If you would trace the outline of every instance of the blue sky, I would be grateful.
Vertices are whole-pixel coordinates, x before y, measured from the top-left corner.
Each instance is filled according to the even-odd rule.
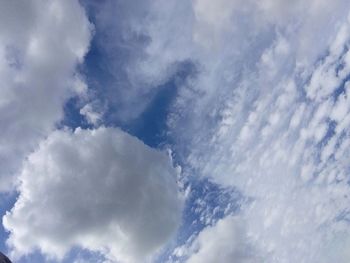
[[[3,220],[0,229],[0,249],[16,262],[117,263],[232,263],[295,263],[348,263],[350,259],[350,149],[350,50],[350,3],[346,0],[329,1],[325,0],[296,1],[278,0],[248,1],[244,0],[188,0],[150,1],[31,0],[25,2],[13,1],[0,4],[0,211]]]

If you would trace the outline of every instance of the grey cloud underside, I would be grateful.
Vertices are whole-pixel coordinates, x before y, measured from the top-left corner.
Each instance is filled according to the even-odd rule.
[[[66,99],[79,92],[79,80],[74,74],[76,65],[81,62],[88,48],[90,39],[90,25],[82,8],[77,1],[47,1],[1,1],[0,20],[0,76],[1,80],[0,99],[0,176],[1,180],[0,191],[12,191],[14,180],[13,175],[19,172],[21,164],[26,155],[36,148],[40,140],[44,138],[55,128],[55,124],[63,117],[62,106]]]
[[[177,189],[176,172],[167,155],[150,148],[135,138],[117,129],[107,128],[99,128],[95,130],[58,131],[50,135],[28,159],[20,176],[20,195],[13,209],[4,218],[4,225],[10,233],[9,244],[20,254],[27,253],[37,248],[43,253],[61,258],[74,246],[78,246],[103,253],[107,258],[124,262],[136,262],[145,261],[164,244],[177,228],[181,212],[181,199]]]

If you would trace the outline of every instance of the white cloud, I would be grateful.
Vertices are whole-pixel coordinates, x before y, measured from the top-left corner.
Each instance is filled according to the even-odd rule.
[[[225,218],[220,220],[213,226],[206,227],[196,238],[191,245],[189,258],[186,261],[186,263],[210,263],[214,262],[227,263],[245,263],[262,262],[256,256],[253,248],[249,246],[248,238],[245,233],[244,224],[240,218],[233,216],[228,216]]]
[[[101,123],[103,115],[102,111],[97,111],[99,110],[94,108],[96,108],[94,104],[90,103],[87,104],[83,106],[80,110],[80,114],[83,115],[88,122],[89,123],[95,126],[96,126],[100,123]]]
[[[163,5],[158,1],[138,5],[137,12],[132,14],[139,19],[126,22],[126,32],[143,33],[147,41],[142,47],[142,55],[131,58],[128,69],[129,77],[138,88],[126,90],[123,103],[143,101],[132,114],[139,114],[148,104],[142,95],[151,93],[150,87],[141,83],[150,83],[156,86],[170,76],[169,71],[176,62],[188,59],[197,66],[197,75],[185,82],[179,90],[168,120],[170,132],[175,137],[177,154],[186,153],[186,165],[202,176],[208,176],[221,185],[237,187],[244,195],[256,201],[243,207],[241,212],[246,220],[246,231],[252,238],[252,245],[263,252],[268,262],[321,262],[327,258],[321,253],[329,248],[330,240],[340,240],[341,233],[350,231],[348,227],[338,228],[348,217],[348,198],[350,191],[347,183],[349,166],[346,161],[350,154],[347,148],[350,143],[347,129],[350,123],[347,105],[348,86],[339,98],[334,94],[349,74],[348,29],[349,25],[348,16],[350,5],[348,1],[340,0],[331,2],[323,0],[303,1],[272,0],[254,1],[216,1],[198,0],[194,1],[168,1]]]
[[[264,259],[271,263],[290,262],[348,262],[346,252],[350,242],[344,237],[349,234],[349,158],[349,84],[344,85],[344,90],[339,89],[350,73],[349,30],[348,14],[350,5],[348,0],[329,1],[325,0],[297,1],[280,0],[244,1],[170,0],[168,1],[106,1],[100,7],[96,19],[96,28],[108,34],[98,42],[105,54],[112,59],[105,66],[115,82],[105,90],[118,110],[119,118],[125,120],[135,118],[146,108],[158,86],[167,81],[179,61],[188,60],[197,65],[197,75],[184,83],[179,92],[168,120],[170,132],[175,137],[177,154],[187,153],[186,162],[190,170],[211,178],[220,185],[236,187],[253,202],[241,207],[241,215],[245,221],[244,233],[239,232],[234,224],[226,223],[233,232],[224,237],[235,241],[237,236],[249,236],[251,245],[263,254]],[[33,9],[21,17],[25,22],[18,23],[9,16],[2,16],[21,32],[16,37],[23,45],[16,48],[0,48],[0,56],[9,62],[0,64],[0,75],[9,88],[22,63],[24,53],[41,63],[49,52],[38,52],[41,43],[36,35],[31,36],[31,28],[45,32],[47,23],[34,27],[36,19],[44,21],[45,11],[36,16],[30,15]],[[54,120],[59,120],[61,100],[45,101],[35,99],[40,90],[30,97],[31,93],[20,96],[11,89],[3,89],[0,105],[23,105],[24,118],[15,110],[8,118],[2,117],[4,127],[11,125],[21,131],[25,121],[46,135]],[[9,135],[3,136],[5,145],[16,146],[18,137],[31,142],[21,133],[12,132],[17,129],[4,129]],[[20,77],[32,75],[25,83],[30,83],[43,75],[34,67]],[[199,233],[200,248],[194,258],[204,255],[210,250]],[[31,118],[42,112],[45,107],[56,110],[47,118]],[[202,232],[219,235],[223,223]],[[15,39],[12,31],[0,25],[4,37]],[[79,45],[62,45],[74,48],[74,58],[80,57]],[[99,240],[80,242],[84,247],[94,247]],[[39,107],[31,109],[26,102],[27,97]],[[57,8],[52,8],[58,21],[60,16]],[[60,61],[62,54],[49,61]],[[11,156],[8,148],[4,148],[7,157]],[[17,156],[16,150],[11,150],[12,156]],[[12,119],[19,119],[14,125]],[[20,28],[24,24],[29,28]]]
[[[78,129],[73,133],[69,131],[56,131],[40,144],[39,149],[29,156],[20,176],[19,197],[13,209],[4,216],[3,221],[5,227],[10,233],[9,243],[17,256],[30,252],[37,248],[47,255],[60,258],[74,246],[78,246],[105,254],[111,261],[132,262],[145,262],[166,243],[176,229],[180,219],[182,202],[177,188],[176,173],[168,156],[143,144],[142,142],[118,129],[108,128],[100,128],[95,130],[84,130]]]
[[[102,56],[100,62],[104,72],[103,77],[97,76],[91,85],[97,92],[101,100],[114,110],[111,114],[114,120],[125,123],[137,119],[152,101],[154,97],[166,82],[174,75],[178,68],[178,63],[183,61],[190,57],[192,47],[187,45],[192,39],[191,27],[183,27],[183,23],[191,23],[191,2],[186,0],[176,1],[154,1],[146,0],[120,1],[108,0],[103,2],[89,1],[83,1],[93,15],[97,33],[95,41],[96,47]]]
[[[32,1],[1,1],[0,14],[0,77],[1,81],[0,96],[0,179],[0,191],[9,191],[12,183],[12,176],[18,171],[24,157],[35,148],[39,140],[47,135],[54,127],[55,123],[61,119],[63,102],[76,91],[74,72],[77,63],[81,62],[88,48],[90,37],[90,25],[78,1],[48,1],[34,0]]]
[[[342,237],[350,233],[348,199],[350,195],[349,174],[349,132],[348,85],[341,89],[349,74],[348,62],[350,37],[348,33],[350,4],[345,1],[330,2],[326,1],[289,1],[285,9],[286,1],[261,1],[257,3],[238,1],[231,5],[223,5],[221,0],[215,8],[207,7],[208,1],[195,1],[195,9],[202,4],[199,14],[216,25],[209,27],[197,20],[206,32],[199,31],[202,35],[201,42],[209,46],[199,50],[194,56],[201,67],[197,77],[183,85],[169,121],[169,127],[177,137],[180,151],[186,144],[187,164],[200,175],[209,177],[220,185],[237,187],[252,202],[241,207],[241,213],[245,219],[247,235],[251,237],[251,245],[262,253],[265,262],[347,262],[345,256],[348,242]],[[225,22],[221,24],[214,18],[221,5],[225,6]],[[335,258],[330,259],[329,254],[336,254]],[[337,243],[338,247],[331,247],[331,243]],[[215,46],[210,44],[215,39]]]

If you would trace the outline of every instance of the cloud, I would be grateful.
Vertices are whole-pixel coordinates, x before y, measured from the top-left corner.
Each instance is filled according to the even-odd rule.
[[[51,134],[27,160],[20,176],[19,197],[13,209],[4,216],[3,224],[10,233],[8,242],[17,256],[25,254],[37,249],[46,255],[61,258],[74,246],[100,252],[112,261],[131,262],[145,262],[167,242],[179,224],[182,203],[176,183],[176,172],[167,155],[145,145],[137,139],[115,128],[100,128],[93,130],[57,131]]]
[[[80,109],[80,114],[85,117],[85,118],[88,122],[89,123],[95,126],[97,126],[101,121],[103,116],[102,112],[104,112],[94,108],[99,108],[94,105],[95,104],[89,103],[85,105]]]
[[[138,88],[125,91],[129,96],[122,96],[125,104],[137,102],[152,90],[145,83],[156,86],[170,76],[169,69],[180,60],[189,60],[196,66],[198,74],[185,82],[179,89],[175,102],[169,110],[168,128],[175,142],[174,149],[178,156],[184,157],[184,171],[195,171],[200,176],[209,177],[220,185],[235,187],[249,200],[255,201],[242,207],[242,213],[246,219],[246,232],[252,235],[252,245],[263,253],[268,262],[321,262],[327,258],[321,251],[328,251],[331,240],[341,240],[342,233],[348,233],[349,229],[344,222],[349,219],[348,200],[350,194],[347,158],[350,154],[347,147],[349,143],[347,129],[349,122],[347,103],[348,99],[349,53],[348,15],[350,6],[348,1],[288,1],[284,0],[244,1],[217,1],[197,0],[193,1],[168,1],[163,5],[156,1],[139,5],[135,17],[126,23],[126,33],[133,32],[132,36],[142,36],[141,53],[127,61],[129,77]],[[149,101],[144,100],[133,114],[139,114]],[[137,2],[127,3],[131,6]]]
[[[1,179],[0,191],[9,191],[13,182],[13,174],[17,173],[25,156],[34,150],[39,141],[54,129],[55,123],[62,119],[62,106],[67,98],[79,92],[77,85],[79,77],[74,74],[76,65],[82,61],[89,45],[91,26],[87,19],[83,10],[78,1],[36,1],[2,1],[0,14],[0,78],[2,82],[0,92],[0,175]]]
[[[184,22],[191,19],[191,3],[187,1],[142,1],[138,0],[130,1],[114,1],[108,0],[103,2],[89,1],[82,1],[91,16],[95,26],[96,32],[93,44],[93,50],[100,56],[92,56],[86,64],[86,69],[89,75],[89,86],[94,90],[102,104],[108,106],[109,119],[125,124],[135,120],[145,111],[156,95],[164,86],[178,71],[181,63],[187,59],[191,51],[190,47],[178,49],[189,43],[191,36],[183,26]],[[169,41],[168,37],[170,32],[175,33]],[[183,29],[179,33],[179,27]]]
[[[186,263],[209,263],[214,262],[229,263],[233,262],[238,263],[261,262],[256,256],[252,247],[250,247],[244,228],[244,224],[240,218],[233,216],[228,216],[223,219],[219,220],[214,226],[210,226],[201,231],[191,245],[191,250],[190,255],[186,261]]]
[[[216,183],[237,188],[250,201],[241,207],[240,216],[244,217],[246,234],[250,237],[251,245],[259,251],[265,262],[348,262],[342,255],[346,254],[349,242],[342,237],[350,233],[348,200],[350,195],[349,178],[349,133],[348,129],[350,121],[348,104],[349,94],[349,50],[349,2],[340,1],[330,4],[326,1],[296,1],[287,4],[291,8],[285,8],[286,1],[262,1],[258,3],[235,1],[228,5],[221,1],[214,7],[207,1],[195,1],[194,9],[197,15],[194,25],[196,34],[200,36],[193,44],[200,46],[194,56],[200,68],[199,74],[181,88],[168,122],[170,130],[177,140],[175,148],[186,156],[184,170],[195,171],[200,176],[209,177]],[[230,9],[225,11],[222,23],[215,19],[224,7]]]
[[[191,256],[192,260],[206,256],[211,250],[229,258],[241,253],[241,248],[252,247],[261,253],[260,258],[272,263],[289,262],[348,262],[349,234],[349,144],[349,81],[350,69],[349,0],[329,1],[325,0],[297,1],[278,0],[244,1],[170,0],[165,2],[159,1],[106,1],[98,5],[93,1],[82,1],[94,18],[97,35],[96,46],[104,58],[99,65],[108,78],[98,72],[92,94],[97,95],[82,113],[93,122],[105,114],[93,106],[105,105],[105,99],[118,120],[126,121],[135,119],[147,108],[153,97],[181,66],[181,61],[188,61],[196,66],[196,75],[179,84],[175,101],[169,108],[168,127],[176,154],[184,163],[184,174],[191,174],[194,170],[198,176],[209,177],[216,183],[238,189],[248,202],[240,206],[239,217],[244,219],[244,226],[226,219],[200,233],[196,242],[198,250]],[[2,130],[0,156],[7,173],[12,172],[21,158],[34,149],[37,142],[51,131],[54,122],[60,119],[62,102],[75,88],[68,88],[76,62],[80,62],[87,47],[88,29],[85,16],[67,15],[81,18],[77,28],[85,28],[84,34],[61,30],[60,10],[81,10],[77,4],[71,9],[59,2],[44,5],[48,11],[33,15],[39,5],[16,8],[13,3],[0,18],[6,21],[0,25],[3,40],[16,39],[17,45],[2,45],[0,49],[0,76],[9,88],[1,90],[0,103],[1,125],[8,128]],[[22,197],[5,221],[13,232],[11,237],[12,243],[22,251],[29,250],[36,245],[48,253],[62,254],[73,244],[108,254],[113,259],[115,254],[127,261],[136,260],[128,255],[156,250],[161,242],[148,249],[135,241],[130,247],[124,237],[134,242],[134,228],[126,224],[127,234],[117,237],[121,241],[109,251],[104,244],[116,244],[105,232],[97,238],[89,234],[100,228],[88,221],[81,232],[62,231],[62,237],[45,224],[30,240],[18,223],[15,228],[9,224],[26,217],[25,209],[28,201]],[[223,235],[225,240],[232,240],[240,248],[221,252],[219,247],[205,240],[209,236]],[[30,182],[25,172],[29,169],[41,170],[44,165],[34,166],[35,162],[29,159],[21,176],[23,193]],[[89,131],[77,131],[73,135],[66,132],[55,132],[64,138],[95,132]],[[28,93],[19,93],[12,82],[18,78]],[[56,135],[52,135],[32,157],[38,155]],[[47,32],[58,32],[40,42],[40,36]],[[29,10],[26,14],[12,16],[13,10]],[[69,215],[77,225],[79,216],[70,211]],[[54,86],[54,94],[46,92],[45,86]],[[53,25],[44,20],[52,16],[57,20]],[[58,241],[66,240],[67,247],[60,247]],[[18,31],[2,25],[8,23]],[[11,18],[19,16],[23,23]],[[118,225],[125,219],[117,217]],[[54,45],[56,40],[65,45]],[[57,178],[65,177],[67,170]],[[20,218],[16,211],[23,211]],[[208,222],[216,221],[208,217]]]

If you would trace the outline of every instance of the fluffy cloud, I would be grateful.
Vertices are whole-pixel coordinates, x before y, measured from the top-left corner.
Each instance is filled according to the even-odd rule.
[[[181,208],[181,199],[178,192],[176,173],[168,156],[145,145],[137,139],[115,128],[100,128],[95,130],[57,131],[50,135],[28,159],[20,176],[19,197],[13,209],[4,216],[3,221],[5,227],[10,233],[9,243],[17,255],[29,253],[34,249],[39,249],[45,254],[60,258],[75,245],[94,251],[99,251],[112,261],[131,262],[146,262],[173,234],[180,220]]]
[[[225,219],[213,227],[206,228],[198,237],[196,251],[188,260],[204,260],[212,254],[229,258],[246,253],[245,249],[254,247],[263,260],[273,263],[288,262],[348,262],[350,221],[349,206],[349,126],[350,122],[349,93],[350,56],[349,47],[349,0],[328,1],[324,0],[297,1],[279,0],[245,1],[170,0],[168,1],[105,1],[98,5],[93,1],[82,1],[93,14],[97,32],[103,32],[96,40],[98,49],[107,60],[102,60],[102,71],[108,74],[96,77],[96,93],[104,98],[92,98],[92,104],[81,111],[92,123],[101,119],[105,99],[118,119],[124,121],[136,118],[145,110],[163,84],[170,80],[182,61],[188,61],[197,67],[196,76],[181,83],[174,105],[169,109],[168,125],[176,153],[185,162],[184,173],[195,170],[198,175],[208,177],[223,186],[232,186],[250,201],[240,207],[240,217],[244,219],[244,227],[232,219]],[[55,2],[48,16],[44,11],[34,16],[35,6],[28,4],[28,8],[9,8],[0,18],[12,23],[20,34],[16,35],[1,23],[0,28],[4,39],[16,39],[17,48],[0,47],[3,62],[0,66],[1,77],[8,87],[18,87],[11,83],[19,76],[28,93],[19,93],[16,89],[2,89],[0,116],[4,127],[0,150],[1,161],[12,166],[0,166],[7,171],[18,165],[11,161],[33,148],[37,137],[47,134],[55,120],[59,119],[62,99],[70,89],[56,89],[52,101],[37,99],[48,90],[41,88],[36,93],[33,87],[60,86],[63,79],[70,83],[65,66],[55,68],[64,57],[61,52],[71,50],[74,58],[63,65],[74,66],[86,49],[66,43],[75,43],[80,31],[70,40],[70,30],[58,31],[60,13],[56,7],[68,2]],[[131,247],[123,237],[133,236],[128,241],[134,241],[134,228],[126,224],[127,234],[117,236],[121,241],[109,251],[105,244],[115,242],[89,220],[79,233],[63,228],[62,237],[49,226],[42,224],[46,228],[35,230],[35,242],[26,235],[21,219],[32,213],[24,212],[27,199],[22,195],[13,212],[6,217],[7,225],[12,231],[11,242],[22,251],[27,251],[35,244],[48,253],[59,250],[61,255],[72,245],[76,244],[111,255],[118,255],[124,260],[131,260],[128,255],[137,251],[150,251],[135,241]],[[30,182],[47,183],[43,176],[31,179],[25,174],[28,169],[45,169],[30,158],[22,175],[22,193]],[[206,239],[222,235],[225,240],[231,240],[239,247],[221,249]],[[9,16],[13,10],[30,10],[21,17],[26,23],[18,23]],[[32,29],[39,33],[60,32],[41,42]],[[43,76],[49,76],[41,85],[33,85]],[[52,14],[57,23],[44,23]],[[21,134],[26,127],[39,132]],[[40,154],[53,136],[31,158]],[[49,71],[37,71],[36,62]],[[68,215],[77,221],[80,217],[71,211]],[[64,45],[55,46],[56,35]],[[117,215],[118,225],[127,220]],[[76,136],[58,132],[63,138]],[[66,240],[66,248],[58,241]],[[28,58],[37,58],[31,65]],[[56,73],[60,82],[50,81],[55,79]],[[45,60],[47,53],[54,57]],[[29,105],[27,98],[36,102]],[[69,169],[55,179],[66,175]],[[53,202],[48,194],[48,203]],[[43,114],[42,118],[32,118]],[[98,233],[100,238],[90,233]]]
[[[238,263],[245,263],[262,262],[256,256],[254,251],[247,241],[248,239],[245,232],[244,225],[240,218],[232,216],[229,216],[218,221],[216,225],[205,228],[196,238],[191,246],[191,250],[190,255],[186,262],[187,263],[210,263],[214,262],[229,263],[233,262]]]
[[[78,79],[74,74],[75,66],[82,61],[89,45],[90,37],[90,25],[78,1],[48,1],[34,0],[32,1],[2,1],[0,11],[0,77],[1,81],[0,96],[0,124],[1,128],[0,135],[0,191],[9,190],[12,182],[12,175],[17,172],[24,157],[35,148],[39,140],[45,136],[54,128],[55,122],[59,121],[62,116],[62,108],[64,101],[78,91],[77,87]]]

